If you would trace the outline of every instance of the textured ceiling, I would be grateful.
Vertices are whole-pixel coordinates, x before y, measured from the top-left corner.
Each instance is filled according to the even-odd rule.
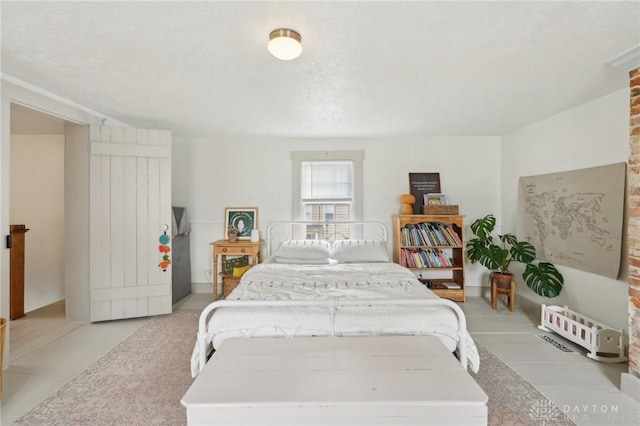
[[[628,73],[607,66],[607,61],[640,43],[640,1],[568,2],[395,2],[210,2],[19,2],[1,1],[2,72],[134,126],[168,129],[181,136],[256,135],[291,137],[361,137],[399,135],[499,135],[628,86]],[[288,63],[269,56],[266,45],[270,30],[285,26],[301,32],[304,50],[301,57]]]

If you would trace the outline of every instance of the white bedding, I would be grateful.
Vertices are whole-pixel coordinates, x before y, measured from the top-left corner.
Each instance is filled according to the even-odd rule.
[[[331,318],[326,307],[263,307],[250,309],[225,307],[218,308],[209,320],[207,338],[216,349],[226,339],[232,337],[353,335],[412,334],[437,335],[452,353],[457,345],[457,318],[453,312],[443,308],[414,306],[347,306],[339,309],[335,315],[333,332]],[[394,263],[335,263],[319,265],[284,264],[272,262],[267,262],[255,266],[245,273],[240,283],[226,299],[231,300],[313,300],[337,298],[368,299],[421,299],[438,297],[415,278],[409,270]],[[467,337],[467,351],[471,368],[476,372],[479,364],[476,348],[471,338]],[[198,351],[194,350],[192,362],[192,373],[198,371]]]
[[[369,298],[437,297],[414,277],[409,270],[394,263],[385,262],[379,263],[341,263],[333,262],[329,264],[286,264],[266,262],[248,270],[243,277],[239,286],[229,295],[228,300],[247,299],[314,299],[319,297],[326,298],[331,296]]]

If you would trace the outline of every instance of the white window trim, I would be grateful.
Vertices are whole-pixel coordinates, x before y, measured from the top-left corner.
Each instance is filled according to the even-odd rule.
[[[292,214],[293,220],[303,220],[305,214],[302,210],[301,189],[301,165],[303,161],[353,161],[354,168],[353,171],[354,175],[353,214],[352,220],[357,221],[363,220],[363,169],[364,151],[291,151],[292,169],[292,173],[293,209]]]

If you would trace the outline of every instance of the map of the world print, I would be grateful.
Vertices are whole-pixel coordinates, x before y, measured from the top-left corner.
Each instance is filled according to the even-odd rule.
[[[564,172],[520,178],[518,220],[518,236],[530,242],[535,246],[540,259],[615,279],[619,273],[623,223],[625,191],[626,163],[616,164]]]

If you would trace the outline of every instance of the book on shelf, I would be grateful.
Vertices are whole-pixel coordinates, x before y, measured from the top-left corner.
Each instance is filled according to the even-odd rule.
[[[444,246],[446,245],[450,245],[443,235],[441,226],[444,225],[437,223],[427,223],[426,226],[430,231],[432,236],[432,240],[435,244],[433,245],[440,245]]]
[[[402,227],[401,232],[401,237],[403,245],[410,246],[445,246],[462,247],[462,241],[451,225],[438,222],[423,222],[415,224],[407,224]]]
[[[443,251],[437,248],[427,248],[420,247],[416,248],[400,248],[400,262],[401,266],[413,268],[450,268],[454,266],[452,259],[447,256]]]
[[[440,284],[444,287],[442,288],[451,289],[461,289],[461,286],[458,284],[454,282],[443,282]]]

